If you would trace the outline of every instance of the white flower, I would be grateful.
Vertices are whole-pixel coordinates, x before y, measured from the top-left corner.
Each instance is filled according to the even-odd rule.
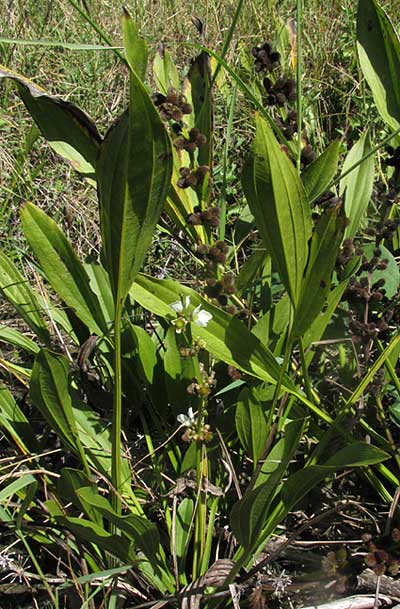
[[[202,327],[206,327],[208,323],[212,318],[212,314],[207,311],[203,309],[201,309],[201,305],[199,305],[199,306],[195,308],[193,314],[192,319],[198,326]]]
[[[194,410],[190,407],[188,411],[187,415],[183,414],[179,414],[177,417],[178,422],[186,426],[187,427],[189,427],[195,423],[195,417],[193,411]]]
[[[181,299],[170,304],[170,308],[178,315],[177,319],[173,320],[172,323],[175,327],[177,333],[181,333],[188,322],[192,321],[201,327],[206,327],[212,316],[210,313],[203,309],[201,309],[201,305],[198,305],[191,314],[187,313],[190,306],[190,296],[184,296],[186,297],[181,296]]]
[[[184,302],[183,300],[183,296],[179,301],[174,302],[169,305],[173,310],[175,313],[180,314],[184,313],[184,311],[186,311],[190,304],[190,296],[186,295]]]

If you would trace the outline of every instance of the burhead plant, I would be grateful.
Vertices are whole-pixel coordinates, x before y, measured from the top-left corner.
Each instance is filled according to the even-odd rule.
[[[200,44],[183,81],[165,44],[157,48],[150,71],[147,45],[127,11],[122,18],[124,53],[117,52],[130,74],[127,107],[102,137],[93,121],[76,105],[51,95],[30,80],[3,66],[0,77],[10,80],[49,145],[97,191],[102,244],[100,258],[81,261],[61,228],[35,203],[27,201],[21,206],[21,225],[35,260],[41,289],[31,284],[9,254],[0,251],[0,291],[30,330],[30,337],[14,327],[0,326],[0,340],[18,349],[19,361],[1,361],[16,383],[27,390],[23,401],[4,384],[0,392],[0,425],[11,454],[2,476],[0,519],[6,531],[21,545],[32,566],[27,576],[38,579],[54,606],[112,607],[225,607],[232,604],[235,590],[266,564],[258,561],[267,543],[292,510],[341,470],[353,471],[382,500],[390,505],[399,484],[400,460],[391,425],[399,427],[399,271],[395,256],[399,241],[400,41],[389,19],[376,0],[359,0],[357,20],[358,61],[389,134],[375,146],[368,127],[341,160],[342,144],[337,139],[319,153],[303,120],[302,3],[297,1],[297,37],[286,64],[272,42],[260,41],[247,55],[250,76],[227,65],[226,54],[243,2],[239,5],[220,55]],[[142,272],[156,231],[179,243],[196,275],[192,288],[183,281],[159,278]],[[241,204],[231,211],[225,184],[237,99],[243,111],[251,112],[254,136],[241,172]],[[215,150],[215,90],[218,86],[229,116],[222,155]],[[327,386],[332,357],[322,347],[331,340],[338,353],[337,378],[346,378],[348,392]],[[379,183],[375,181],[375,154],[390,143]],[[224,163],[221,193],[214,186],[215,164]],[[54,583],[48,572],[57,555],[61,577]]]

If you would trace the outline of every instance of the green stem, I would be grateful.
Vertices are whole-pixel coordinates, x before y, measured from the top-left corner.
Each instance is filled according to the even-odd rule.
[[[206,503],[207,499],[206,494],[202,489],[202,485],[203,479],[207,478],[208,471],[207,458],[204,445],[198,442],[197,444],[196,457],[197,480],[198,496],[198,502],[197,506],[195,527],[193,565],[192,574],[193,582],[200,574],[199,567],[201,559],[204,553],[205,545],[205,539]]]
[[[299,348],[300,360],[302,371],[303,378],[307,396],[310,401],[315,401],[316,396],[315,395],[312,388],[308,372],[307,364],[306,362],[302,337],[299,340]]]
[[[296,7],[296,17],[297,21],[296,32],[297,57],[296,66],[296,86],[297,108],[297,156],[296,163],[299,176],[301,172],[302,133],[302,58],[302,0],[297,0]]]
[[[121,514],[121,433],[122,411],[122,372],[121,349],[121,326],[122,304],[121,299],[117,296],[115,307],[114,330],[114,402],[112,426],[112,482],[114,489],[114,493],[112,497],[112,505],[114,510],[117,514]]]

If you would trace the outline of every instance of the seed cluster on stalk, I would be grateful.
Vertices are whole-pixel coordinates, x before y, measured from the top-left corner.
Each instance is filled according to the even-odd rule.
[[[265,92],[263,96],[264,102],[268,107],[276,107],[280,110],[275,117],[275,122],[287,140],[292,140],[294,135],[298,130],[298,116],[296,110],[289,108],[296,101],[297,95],[297,88],[295,79],[282,75],[277,76],[277,72],[280,62],[280,54],[272,49],[272,45],[268,42],[264,42],[261,46],[257,46],[252,49],[252,54],[254,58],[254,67],[257,74],[266,73],[262,80],[262,87]],[[309,143],[304,129],[302,124],[302,139],[304,142],[304,146],[302,150],[300,162],[302,169],[314,161],[317,156]]]

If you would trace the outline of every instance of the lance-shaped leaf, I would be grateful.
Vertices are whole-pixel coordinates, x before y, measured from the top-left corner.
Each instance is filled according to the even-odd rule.
[[[321,313],[331,287],[331,277],[342,240],[345,228],[345,218],[340,213],[340,206],[326,212],[320,219],[313,234],[310,246],[310,255],[302,287],[299,303],[295,313],[292,331],[294,337],[302,336],[308,329],[316,317]]]
[[[243,447],[247,453],[253,460],[253,466],[256,466],[258,460],[261,456],[266,444],[269,432],[267,420],[262,407],[259,401],[254,394],[247,387],[240,392],[235,415],[235,424],[239,439]]]
[[[145,308],[157,315],[172,321],[174,314],[170,305],[175,301],[189,297],[190,304],[194,309],[199,306],[213,316],[204,327],[193,322],[191,330],[193,337],[203,339],[209,352],[213,353],[217,358],[242,370],[246,373],[273,384],[280,378],[280,366],[271,351],[238,319],[206,301],[193,290],[171,280],[161,280],[139,274],[129,295]],[[323,420],[331,422],[331,417],[306,398],[302,392],[298,390],[288,375],[284,373],[282,381],[282,387],[294,395]]]
[[[22,454],[28,454],[37,450],[37,440],[33,429],[30,423],[14,399],[10,391],[4,386],[0,384],[0,427],[15,444]]]
[[[103,519],[101,515],[93,506],[91,502],[87,500],[76,492],[83,487],[89,487],[93,494],[98,492],[96,483],[88,478],[84,472],[76,469],[64,467],[60,473],[60,477],[57,482],[57,491],[58,497],[63,499],[66,502],[70,502],[87,516],[91,520],[101,526],[103,526]]]
[[[186,554],[188,545],[188,541],[190,538],[190,533],[192,518],[193,518],[194,504],[193,500],[189,498],[185,498],[179,503],[176,514],[175,538],[171,537],[170,550],[172,555],[175,551],[177,558],[183,558]]]
[[[390,458],[388,454],[381,449],[367,443],[356,441],[341,449],[323,465],[312,465],[301,470],[290,476],[283,487],[282,496],[282,500],[286,507],[287,511],[291,510],[309,491],[326,478],[330,476],[340,469],[345,468],[366,466],[379,463]]]
[[[255,375],[261,374],[261,378],[273,382],[279,378],[280,369],[279,365],[273,356],[247,328],[244,324],[234,317],[207,302],[193,290],[171,280],[158,280],[146,275],[140,274],[137,278],[131,291],[131,296],[145,308],[160,316],[172,321],[176,315],[170,305],[180,299],[189,297],[190,308],[200,306],[213,316],[205,327],[193,323],[192,333],[194,337],[200,337],[206,341],[207,349],[221,359]],[[289,378],[285,377],[284,384],[294,387]]]
[[[40,349],[40,347],[28,337],[17,329],[6,326],[7,325],[0,324],[0,342],[11,344],[30,353],[35,355]]]
[[[251,153],[244,167],[242,178],[242,184],[250,208],[254,216],[262,238],[276,268],[290,296],[292,303],[296,305],[300,295],[302,280],[308,256],[308,243],[312,229],[309,202],[303,185],[287,155],[281,149],[269,125],[258,115],[256,121],[256,134]]]
[[[86,519],[75,517],[55,516],[56,522],[63,528],[72,532],[80,543],[85,542],[93,543],[95,547],[102,549],[121,560],[125,564],[129,563],[135,560],[136,556],[132,542],[128,539],[119,535],[112,534],[96,523]]]
[[[54,221],[36,206],[30,203],[26,203],[21,212],[22,223],[24,231],[33,251],[38,259],[47,279],[60,297],[68,306],[72,308],[78,318],[88,327],[90,332],[100,335],[107,332],[107,325],[97,297],[90,287],[89,278],[82,264],[72,248],[71,244]]]
[[[366,214],[372,191],[374,179],[374,158],[372,156],[365,160],[341,180],[340,185],[340,193],[345,195],[345,212],[350,224],[346,227],[345,236],[349,238],[353,237],[357,232]],[[343,173],[359,161],[367,154],[371,151],[371,146],[369,134],[367,130],[351,149],[347,155],[343,165]]]
[[[337,171],[339,155],[340,140],[334,140],[318,158],[309,165],[306,168],[301,175],[302,181],[310,201],[311,202],[315,201],[321,195],[325,192],[329,184],[334,177]]]
[[[69,370],[69,364],[65,357],[53,355],[49,350],[42,350],[36,357],[32,372],[30,388],[30,396],[33,403],[72,451],[80,453],[77,445],[79,441],[77,427],[73,412],[68,380]]]
[[[180,87],[180,81],[177,69],[168,51],[163,44],[160,44],[155,55],[153,63],[153,74],[158,91],[165,95],[167,92],[170,85],[178,91]]]
[[[248,493],[234,505],[230,515],[230,523],[234,534],[238,541],[246,550],[250,550],[257,542],[260,534],[269,516],[272,501],[281,485],[281,481],[290,461],[298,447],[305,424],[305,420],[295,420],[287,425],[284,436],[275,446],[272,451],[274,458],[265,462],[266,471],[262,475],[263,482],[253,490]]]
[[[372,91],[377,108],[384,121],[393,129],[397,129],[400,125],[400,40],[390,20],[384,11],[375,0],[359,0],[357,18],[357,45],[360,64],[365,77]]]
[[[187,79],[190,86],[190,100],[192,104],[195,120],[195,125],[207,139],[206,143],[200,146],[198,153],[198,161],[200,165],[205,165],[212,166],[213,150],[213,125],[214,121],[213,112],[212,85],[210,58],[207,53],[201,52],[193,62],[190,68]]]
[[[123,28],[123,36],[126,58],[130,67],[138,76],[143,81],[144,81],[146,73],[148,53],[147,52],[147,46],[144,38],[139,35],[137,27],[127,10],[123,8],[122,26]]]
[[[30,388],[30,396],[34,405],[51,426],[59,435],[63,443],[76,454],[80,456],[83,463],[87,461],[97,470],[103,473],[106,477],[111,478],[111,461],[112,449],[109,429],[98,415],[88,405],[83,402],[71,385],[69,364],[65,357],[56,355],[48,350],[42,350],[36,357],[32,372]],[[130,482],[131,478],[127,460],[125,458],[120,460],[123,480],[122,493],[128,498],[131,494]]]
[[[133,541],[143,552],[150,561],[156,565],[156,556],[159,551],[159,533],[156,525],[146,518],[133,514],[122,516],[114,511],[106,498],[98,494],[92,492],[90,487],[86,486],[76,491],[78,496],[83,500],[90,502],[91,506],[101,514],[107,520],[117,526],[124,536]]]
[[[115,301],[124,299],[143,262],[166,198],[170,183],[172,168],[172,157],[170,140],[162,122],[144,86],[135,73],[131,71],[130,105],[109,131],[101,147],[97,167],[97,172],[102,236],[106,264]]]
[[[97,155],[101,138],[94,122],[78,107],[71,103],[51,95],[28,79],[3,66],[0,66],[0,78],[10,78],[15,82],[20,96],[33,119],[53,150],[72,165],[74,169],[90,179],[94,178]]]
[[[22,318],[34,332],[40,340],[49,345],[50,337],[49,331],[41,312],[43,308],[40,304],[38,297],[30,286],[28,281],[21,273],[9,257],[4,253],[0,251],[0,292],[17,311]]]

